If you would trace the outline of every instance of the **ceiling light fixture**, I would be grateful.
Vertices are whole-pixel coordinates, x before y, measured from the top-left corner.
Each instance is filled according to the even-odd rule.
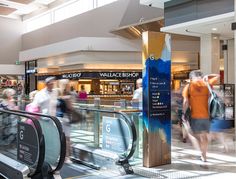
[[[217,31],[217,28],[213,27],[215,28],[212,28],[212,31]]]

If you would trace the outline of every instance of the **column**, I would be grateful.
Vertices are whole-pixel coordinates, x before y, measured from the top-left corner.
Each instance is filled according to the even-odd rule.
[[[223,43],[222,49],[223,53],[224,63],[224,83],[228,83],[228,45],[227,40],[224,40]]]
[[[236,69],[236,65],[235,61],[236,61],[235,59],[236,55],[236,39],[235,41],[236,37],[236,31],[234,28],[234,68],[235,70]],[[233,75],[231,76],[234,76],[234,84],[236,84],[236,76],[235,78],[236,74],[236,70],[233,71],[235,72],[231,74]],[[234,10],[236,10],[236,0],[234,0]],[[234,114],[236,117],[236,109],[234,106]],[[234,22],[236,22],[236,15],[235,13]],[[235,137],[236,135],[236,126],[235,128]],[[235,96],[235,98],[234,103],[236,100],[236,95]],[[235,93],[234,94],[236,94],[236,87],[235,89]],[[236,119],[235,121],[235,127],[236,125]],[[235,104],[234,105],[235,107]]]
[[[225,80],[225,83],[234,84],[235,84],[235,74],[234,76],[235,70],[234,71],[235,67],[235,62],[234,64],[235,58],[235,54],[234,56],[235,51],[234,40],[232,39],[228,40],[227,41],[227,45],[228,43],[227,50],[228,48],[227,53],[227,58],[228,56],[227,63],[227,76],[228,74],[227,83]]]
[[[142,36],[143,38],[143,48],[142,53],[144,70],[143,71],[143,119],[144,123],[143,152],[143,165],[146,167],[154,167],[171,163],[171,119],[170,115],[171,111],[170,98],[171,64],[171,47],[170,49],[171,42],[170,35],[162,33],[156,32],[144,32]]]
[[[219,35],[215,34],[208,34],[201,36],[200,41],[201,41],[200,46],[201,47],[200,52],[200,68],[204,74],[209,74],[214,73],[219,74],[220,66],[220,42]]]

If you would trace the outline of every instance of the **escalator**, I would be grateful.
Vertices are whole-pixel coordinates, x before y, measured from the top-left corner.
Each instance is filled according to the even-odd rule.
[[[15,178],[18,179],[29,178],[33,178],[40,173],[44,163],[45,157],[45,143],[44,136],[42,132],[42,129],[38,120],[32,116],[15,112],[11,112],[3,110],[0,110],[0,153],[0,176],[3,178],[7,178],[11,179]]]
[[[124,174],[132,173],[132,169],[129,164],[129,160],[134,153],[137,139],[136,130],[131,120],[125,114],[118,112],[114,112],[98,109],[90,109],[80,108],[76,110],[84,111],[86,114],[93,113],[94,120],[93,129],[93,138],[94,140],[92,145],[88,145],[80,140],[78,141],[73,141],[72,148],[72,158],[73,163],[68,163],[64,164],[66,143],[61,124],[57,118],[48,115],[38,114],[22,111],[0,110],[0,124],[1,128],[7,115],[9,119],[14,117],[17,121],[17,129],[15,133],[17,138],[8,144],[4,144],[0,142],[1,157],[0,175],[6,178],[30,178],[37,179],[45,177],[46,178],[53,178],[60,175],[63,178],[92,177],[99,178],[114,178],[117,176],[117,172],[112,172],[118,168],[123,170]],[[128,126],[130,134],[130,138],[128,142],[124,140],[123,145],[127,151],[119,153],[103,150],[101,142],[102,134],[97,134],[96,131],[100,133],[102,125],[101,121],[97,120],[101,115],[105,113],[122,120]],[[37,160],[33,163],[30,163],[19,158],[20,138],[19,128],[25,125],[32,129],[28,135],[30,139],[37,139],[35,143],[37,150],[36,155]],[[72,125],[77,130],[72,130],[72,139],[75,133],[79,135],[84,132],[85,136],[90,136],[84,130],[78,129],[78,125]],[[13,170],[15,171],[15,175],[9,176],[9,173],[14,173]],[[19,166],[21,169],[16,169],[12,166]],[[3,142],[5,138],[0,138]],[[119,119],[118,125],[121,125]],[[86,119],[87,123],[90,119]],[[121,132],[125,132],[121,128]]]

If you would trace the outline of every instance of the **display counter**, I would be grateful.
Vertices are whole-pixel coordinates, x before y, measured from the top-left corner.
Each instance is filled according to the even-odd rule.
[[[100,98],[100,100],[122,100],[120,99],[130,100],[132,99],[132,95],[110,95],[106,94],[108,95],[88,95],[88,99],[91,100],[95,99],[96,98]]]

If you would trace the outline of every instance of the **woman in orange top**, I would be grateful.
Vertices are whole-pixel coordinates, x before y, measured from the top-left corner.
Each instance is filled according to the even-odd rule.
[[[186,120],[185,117],[186,110],[187,110],[189,106],[191,110],[191,128],[198,142],[201,152],[201,159],[206,162],[206,155],[208,144],[208,140],[207,136],[209,132],[210,124],[208,108],[208,103],[209,91],[208,89],[205,81],[208,81],[209,84],[212,85],[218,81],[219,75],[215,75],[215,74],[208,75],[203,78],[202,72],[198,70],[195,70],[190,73],[189,78],[190,76],[190,83],[187,85],[185,87],[182,94],[184,99],[183,100],[183,113],[182,118],[184,122]],[[193,137],[189,137],[190,139]]]

